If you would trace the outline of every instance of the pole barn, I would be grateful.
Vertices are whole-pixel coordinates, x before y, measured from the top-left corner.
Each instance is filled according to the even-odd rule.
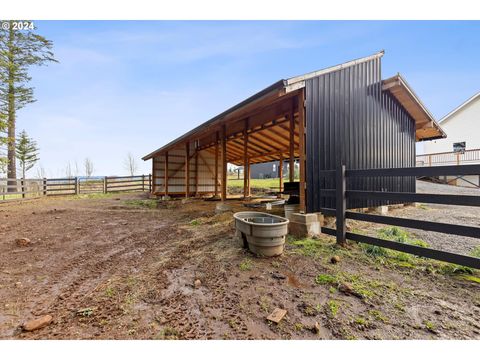
[[[159,196],[219,196],[223,200],[227,200],[227,163],[243,166],[245,172],[244,181],[244,197],[248,198],[250,191],[249,167],[253,164],[284,160],[290,163],[289,182],[283,184],[300,197],[300,212],[319,212],[323,208],[335,207],[328,202],[335,200],[321,195],[323,191],[336,188],[333,182],[320,176],[320,171],[336,169],[338,165],[344,164],[347,170],[415,166],[415,142],[446,137],[443,131],[401,75],[382,80],[381,65],[383,51],[373,55],[314,72],[279,81],[211,119],[176,139],[145,156],[143,160],[152,160],[152,193]],[[415,192],[415,179],[411,177],[389,177],[391,178],[353,180],[346,184],[347,188],[355,190]],[[352,200],[347,202],[347,208],[357,208],[383,205],[382,201]],[[299,162],[299,179],[294,178],[294,160]]]

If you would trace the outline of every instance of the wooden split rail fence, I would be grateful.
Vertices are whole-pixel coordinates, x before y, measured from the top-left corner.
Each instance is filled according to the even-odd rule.
[[[402,176],[426,177],[435,176],[455,176],[476,175],[480,174],[480,165],[439,166],[433,167],[373,169],[359,170],[346,170],[345,165],[341,165],[335,170],[322,171],[320,175],[325,178],[335,178],[336,188],[322,190],[320,196],[335,198],[335,209],[329,208],[320,209],[324,215],[336,217],[336,229],[322,227],[322,232],[336,237],[337,243],[341,245],[345,243],[347,239],[354,241],[391,249],[420,256],[470,267],[480,269],[480,258],[474,257],[397,242],[390,241],[346,231],[346,219],[390,225],[469,237],[480,238],[480,228],[476,227],[403,218],[362,213],[347,210],[346,204],[347,198],[366,199],[372,199],[395,203],[411,203],[415,202],[451,205],[480,207],[480,196],[462,195],[413,193],[409,192],[368,191],[350,190],[346,187],[346,179],[351,178]]]
[[[0,179],[0,202],[14,200],[37,198],[44,196],[58,196],[87,194],[98,193],[106,193],[132,191],[146,191],[151,192],[152,186],[152,178],[150,174],[149,175],[127,176],[112,176],[88,178],[84,177],[60,178],[28,179]]]

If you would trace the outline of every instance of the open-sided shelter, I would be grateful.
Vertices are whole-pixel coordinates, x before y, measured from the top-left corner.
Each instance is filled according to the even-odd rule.
[[[298,185],[301,211],[314,212],[330,206],[327,202],[333,200],[321,196],[322,189],[330,189],[336,186],[319,175],[321,170],[332,170],[342,163],[349,169],[415,167],[415,142],[446,137],[433,117],[401,75],[382,80],[381,65],[382,51],[371,56],[351,61],[325,69],[278,81],[176,139],[145,156],[143,160],[152,160],[153,187],[152,192],[157,195],[175,195],[190,196],[210,194],[227,199],[227,163],[245,166],[244,195],[250,196],[249,169],[250,164],[289,159],[290,165],[289,182],[295,182],[293,160],[298,159],[300,166]],[[393,177],[350,182],[346,186],[353,190],[399,191],[415,192],[415,179],[406,177]],[[368,200],[352,200],[347,203],[347,208],[355,208],[381,205]]]

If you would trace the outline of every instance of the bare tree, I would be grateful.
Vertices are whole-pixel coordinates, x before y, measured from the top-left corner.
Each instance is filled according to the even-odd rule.
[[[65,169],[65,174],[67,178],[71,178],[73,177],[72,170],[70,162],[68,162]]]
[[[126,157],[124,161],[124,168],[126,169],[130,176],[134,176],[136,173],[138,169],[138,165],[136,160],[134,156],[129,152]]]
[[[36,169],[36,176],[39,180],[40,179],[46,178],[46,172],[44,168],[40,163],[39,165]]]
[[[79,167],[77,160],[75,160],[74,167],[74,175],[75,177],[79,176],[80,172]]]
[[[94,167],[93,163],[89,158],[85,158],[84,162],[84,166],[85,174],[87,178],[90,178],[94,171]]]

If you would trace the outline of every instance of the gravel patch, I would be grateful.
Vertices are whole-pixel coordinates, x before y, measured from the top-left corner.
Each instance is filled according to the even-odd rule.
[[[418,207],[407,207],[390,211],[389,215],[394,216],[421,220],[462,225],[480,227],[480,208],[476,207],[430,204],[422,205]],[[467,255],[476,247],[480,245],[480,239],[413,229],[407,229],[413,234],[430,244],[431,248]],[[417,192],[422,193],[464,195],[472,195],[480,196],[480,189],[459,187],[455,186],[440,184],[436,184],[423,181],[417,181]]]

